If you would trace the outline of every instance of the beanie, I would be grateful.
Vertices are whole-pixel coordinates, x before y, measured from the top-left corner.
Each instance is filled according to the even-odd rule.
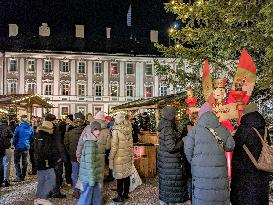
[[[20,118],[21,122],[27,122],[28,120],[27,115],[22,115]]]
[[[52,114],[48,114],[45,116],[45,120],[48,121],[52,121],[56,120],[56,116]]]
[[[90,126],[91,130],[91,132],[94,132],[96,130],[101,130],[101,126],[99,122],[95,121],[93,121]]]
[[[75,119],[78,119],[85,120],[85,116],[80,112],[74,114]]]
[[[122,113],[118,113],[115,117],[115,120],[116,124],[120,124],[120,123],[124,122],[125,118],[125,117]]]
[[[170,106],[165,106],[167,107],[164,107],[162,115],[164,119],[171,120],[173,120],[175,118],[176,114],[176,109],[174,107]]]
[[[98,120],[104,120],[105,118],[105,113],[103,111],[99,111],[95,116],[95,119]]]
[[[212,108],[208,102],[205,102],[201,107],[198,113],[198,117],[200,118],[205,112],[213,112]]]

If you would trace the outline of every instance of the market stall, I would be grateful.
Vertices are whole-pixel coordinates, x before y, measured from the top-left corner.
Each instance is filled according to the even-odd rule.
[[[130,119],[140,115],[139,120],[140,131],[138,134],[138,142],[134,144],[134,157],[135,159],[134,163],[137,170],[140,176],[149,178],[151,177],[155,177],[157,173],[157,150],[159,143],[159,136],[156,129],[160,119],[160,113],[161,109],[167,105],[177,105],[181,99],[184,99],[184,95],[180,94],[174,94],[170,95],[157,97],[145,99],[141,99],[124,104],[117,106],[112,108],[112,113],[124,112],[128,115]],[[146,125],[147,121],[151,125]],[[147,120],[147,116],[151,117]]]
[[[50,109],[48,108],[53,108],[53,105],[49,103],[43,98],[37,94],[31,95],[33,94],[14,94],[10,95],[0,95],[0,108],[4,110],[10,114],[12,114],[18,117],[24,114],[28,115],[29,120],[32,116],[34,108],[45,108]]]

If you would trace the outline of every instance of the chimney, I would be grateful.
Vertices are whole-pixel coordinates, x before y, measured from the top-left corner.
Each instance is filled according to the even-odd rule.
[[[107,39],[110,39],[111,37],[111,28],[106,27],[106,35]]]
[[[84,38],[84,25],[75,25],[76,32],[75,33],[76,38]]]
[[[42,23],[42,26],[39,27],[39,35],[45,37],[50,36],[50,26],[49,28],[47,23]]]
[[[151,30],[150,33],[150,39],[152,43],[154,43],[158,42],[158,31],[156,30]]]
[[[9,24],[9,37],[13,36],[17,36],[18,34],[18,28],[17,24]]]

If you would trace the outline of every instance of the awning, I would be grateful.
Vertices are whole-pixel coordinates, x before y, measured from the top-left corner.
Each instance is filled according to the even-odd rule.
[[[53,108],[54,106],[46,101],[46,100],[37,94],[12,94],[10,95],[0,95],[0,105],[16,105],[20,107],[27,107],[31,106],[34,107]]]
[[[185,94],[183,93],[178,93],[180,94],[175,94],[164,96],[155,97],[151,98],[141,99],[130,102],[120,105],[116,106],[112,108],[112,112],[115,112],[123,110],[136,110],[141,108],[142,109],[154,109],[161,108],[178,100],[182,98],[185,98]]]

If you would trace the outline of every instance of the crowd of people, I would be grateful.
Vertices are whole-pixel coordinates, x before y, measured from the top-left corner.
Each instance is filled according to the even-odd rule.
[[[57,120],[55,115],[51,114],[47,114],[43,121],[28,121],[26,114],[20,117],[20,121],[18,125],[14,125],[5,118],[1,118],[0,131],[1,140],[0,149],[0,181],[3,187],[9,186],[9,168],[5,164],[7,152],[14,148],[14,164],[16,172],[16,177],[14,182],[19,182],[24,181],[27,174],[31,175],[37,175],[38,184],[34,204],[44,204],[48,205],[52,204],[48,199],[49,197],[56,198],[64,198],[67,196],[60,192],[65,177],[66,184],[71,184],[73,191],[73,197],[78,199],[77,205],[95,204],[98,205],[103,203],[103,182],[107,182],[117,180],[117,196],[112,200],[116,202],[121,202],[129,198],[130,175],[132,174],[133,160],[133,131],[131,123],[123,114],[117,114],[113,120],[110,116],[105,116],[105,112],[98,112],[94,117],[89,113],[86,117],[81,113],[76,113],[68,116],[66,120]],[[31,171],[27,173],[28,167],[28,154],[31,162]],[[107,164],[108,176],[104,177],[105,163]]]
[[[113,202],[125,202],[129,197],[130,177],[133,171],[133,143],[138,141],[137,135],[139,131],[135,118],[130,120],[123,114],[119,113],[113,118],[106,116],[104,112],[98,112],[94,117],[90,114],[85,116],[81,113],[76,113],[68,116],[66,120],[57,120],[55,115],[47,114],[43,120],[28,121],[27,115],[20,116],[20,123],[10,122],[5,118],[1,118],[0,127],[0,181],[3,186],[9,186],[9,169],[11,149],[14,148],[14,164],[16,172],[15,182],[24,181],[27,175],[37,175],[38,183],[34,205],[51,205],[49,198],[62,198],[67,197],[60,191],[64,180],[73,188],[73,197],[77,198],[77,205],[98,205],[103,204],[103,190],[104,182],[117,180],[117,196],[113,198]],[[193,113],[190,117],[191,121],[184,131],[178,130],[176,119],[176,111],[174,107],[166,106],[162,111],[161,119],[158,126],[159,138],[158,156],[157,160],[159,184],[159,200],[161,205],[182,204],[189,200],[195,205],[242,205],[269,205],[269,173],[257,169],[243,149],[243,145],[246,145],[257,161],[262,149],[262,145],[253,127],[263,136],[265,133],[266,123],[255,104],[248,105],[244,110],[240,125],[233,137],[229,130],[220,123],[209,104],[205,103],[200,109],[197,116]],[[231,181],[229,181],[225,151],[233,151],[232,165],[233,169]],[[30,155],[31,171],[27,174],[28,166],[28,155]],[[106,169],[108,174],[104,177]]]
[[[246,145],[257,161],[261,153],[263,146],[258,135],[253,128],[257,130],[261,136],[265,136],[266,123],[255,104],[250,104],[244,109],[240,124],[234,136],[231,136],[231,132],[225,127],[221,125],[209,104],[205,102],[200,109],[197,118],[193,114],[192,121],[188,127],[187,131],[180,134],[175,121],[176,112],[175,108],[167,106],[163,109],[162,118],[158,127],[160,142],[158,156],[159,195],[160,205],[182,204],[190,199],[193,205],[229,205],[230,203],[234,205],[269,205],[269,187],[270,173],[257,169],[245,151],[242,145]],[[229,181],[225,151],[233,151],[231,183]],[[267,141],[271,142],[266,135]],[[273,163],[273,156],[271,156],[272,161]]]

